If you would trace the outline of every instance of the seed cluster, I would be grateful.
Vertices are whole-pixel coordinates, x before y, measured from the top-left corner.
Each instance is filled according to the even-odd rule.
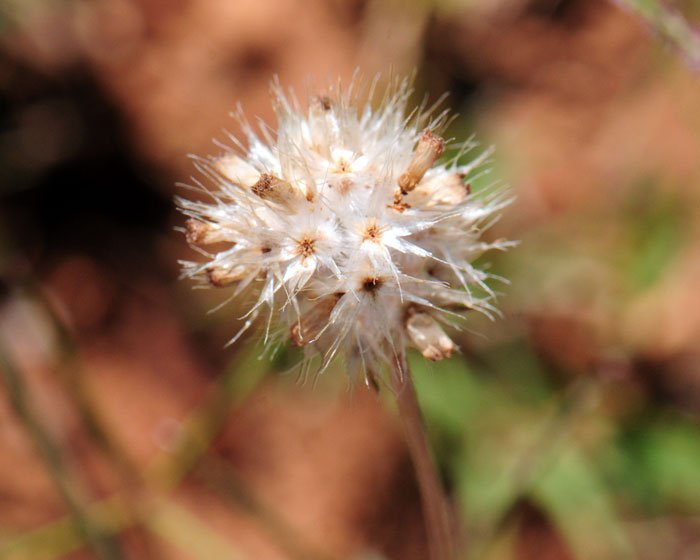
[[[274,83],[273,94],[279,122],[275,137],[264,128],[259,136],[241,116],[248,147],[236,141],[237,151],[198,160],[198,168],[215,186],[214,190],[198,184],[209,199],[202,201],[178,199],[181,211],[188,216],[185,231],[187,241],[201,250],[206,262],[183,262],[184,275],[214,286],[235,286],[234,296],[250,290],[255,297],[238,338],[264,311],[268,316],[268,326],[281,324],[294,345],[303,347],[309,359],[320,352],[322,369],[342,350],[345,354],[351,375],[360,372],[371,382],[383,363],[404,357],[407,346],[417,347],[428,359],[437,360],[450,355],[456,348],[441,326],[456,325],[465,310],[476,309],[490,315],[494,295],[485,282],[490,276],[470,263],[486,250],[508,248],[508,241],[485,242],[479,237],[495,215],[509,201],[495,188],[472,195],[469,180],[491,155],[488,149],[465,164],[459,162],[477,145],[471,141],[459,145],[448,163],[436,163],[447,145],[440,132],[445,125],[446,112],[432,118],[422,107],[407,117],[405,111],[411,90],[407,80],[390,87],[375,111],[370,102],[360,105],[352,84],[346,91],[338,83],[322,95],[311,98],[306,109]],[[375,79],[367,98],[373,98]]]

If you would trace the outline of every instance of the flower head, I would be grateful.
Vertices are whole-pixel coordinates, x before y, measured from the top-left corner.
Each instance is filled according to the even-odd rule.
[[[442,328],[446,324],[455,325],[465,311],[475,309],[491,315],[493,294],[486,282],[490,276],[470,263],[488,249],[508,247],[508,241],[485,242],[479,238],[498,210],[508,203],[499,192],[472,194],[469,180],[491,155],[488,149],[465,164],[458,163],[477,145],[470,140],[458,146],[451,161],[439,163],[447,144],[440,134],[446,123],[446,111],[433,118],[423,107],[406,116],[406,106],[412,90],[407,79],[390,87],[376,111],[370,106],[375,80],[367,103],[360,105],[352,86],[346,91],[338,83],[325,94],[311,98],[306,108],[274,82],[272,90],[279,122],[276,136],[263,127],[259,136],[241,116],[247,143],[220,156],[197,160],[199,169],[215,184],[215,190],[200,186],[208,201],[177,200],[185,215],[187,242],[200,248],[206,262],[183,262],[184,275],[214,286],[235,285],[234,296],[250,290],[255,295],[238,338],[263,312],[267,314],[267,337],[272,325],[281,324],[294,345],[303,347],[308,358],[320,352],[323,368],[341,351],[345,353],[351,373],[361,371],[370,380],[383,363],[402,358],[408,345],[418,348],[428,359],[438,360],[453,353],[455,345]]]

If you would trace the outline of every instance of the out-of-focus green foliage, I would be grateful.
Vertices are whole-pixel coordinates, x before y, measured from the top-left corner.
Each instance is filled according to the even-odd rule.
[[[599,403],[607,388],[592,380],[577,380],[570,389],[557,389],[547,383],[546,369],[523,341],[493,350],[486,363],[474,363],[461,355],[439,364],[428,364],[418,355],[411,360],[419,394],[440,458],[454,484],[463,515],[473,529],[472,542],[476,550],[487,550],[504,530],[510,512],[523,498],[534,501],[566,537],[570,546],[581,559],[635,558],[623,518],[631,511],[651,513],[673,510],[687,514],[697,514],[700,506],[700,486],[696,477],[700,469],[700,442],[697,425],[679,415],[657,410],[658,418],[630,419],[630,426],[616,425]]]
[[[685,239],[685,222],[679,203],[661,189],[655,189],[654,183],[646,183],[632,191],[628,205],[622,216],[622,224],[628,224],[629,229],[628,242],[622,261],[633,284],[642,289],[648,288],[660,279],[679,252]]]

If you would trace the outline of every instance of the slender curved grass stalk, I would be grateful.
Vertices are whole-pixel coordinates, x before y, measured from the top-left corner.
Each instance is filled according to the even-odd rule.
[[[108,535],[99,521],[91,516],[85,506],[87,499],[87,493],[81,482],[70,469],[59,445],[53,440],[36,412],[22,375],[0,340],[0,366],[11,402],[17,416],[34,442],[58,491],[71,512],[75,524],[80,534],[91,547],[100,560],[120,560],[122,556],[117,542]]]

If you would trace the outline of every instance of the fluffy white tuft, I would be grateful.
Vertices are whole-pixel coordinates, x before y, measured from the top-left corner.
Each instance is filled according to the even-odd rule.
[[[208,201],[177,200],[185,216],[187,242],[200,248],[205,262],[182,262],[184,275],[214,286],[235,285],[234,295],[251,290],[255,296],[244,326],[234,340],[264,312],[268,317],[267,326],[283,324],[293,344],[304,347],[308,359],[320,352],[324,369],[339,352],[344,352],[351,374],[360,372],[372,383],[382,363],[403,358],[408,345],[418,348],[428,359],[437,360],[450,355],[456,348],[440,324],[455,324],[465,311],[473,309],[492,315],[494,294],[486,284],[489,275],[469,264],[486,250],[508,248],[510,241],[482,242],[480,233],[493,222],[494,215],[509,202],[498,189],[472,195],[469,180],[490,156],[490,150],[478,154],[469,164],[458,164],[477,145],[470,140],[458,146],[454,157],[447,163],[437,163],[446,145],[439,134],[445,125],[446,112],[434,118],[423,107],[406,116],[406,106],[412,91],[408,79],[390,86],[376,111],[370,105],[377,79],[368,91],[369,102],[360,105],[353,84],[345,91],[338,82],[326,94],[312,97],[303,109],[293,95],[286,95],[275,81],[272,90],[279,122],[276,136],[263,127],[259,136],[241,116],[248,147],[234,139],[237,148],[220,156],[198,160],[198,168],[216,187],[210,190],[199,184]]]

